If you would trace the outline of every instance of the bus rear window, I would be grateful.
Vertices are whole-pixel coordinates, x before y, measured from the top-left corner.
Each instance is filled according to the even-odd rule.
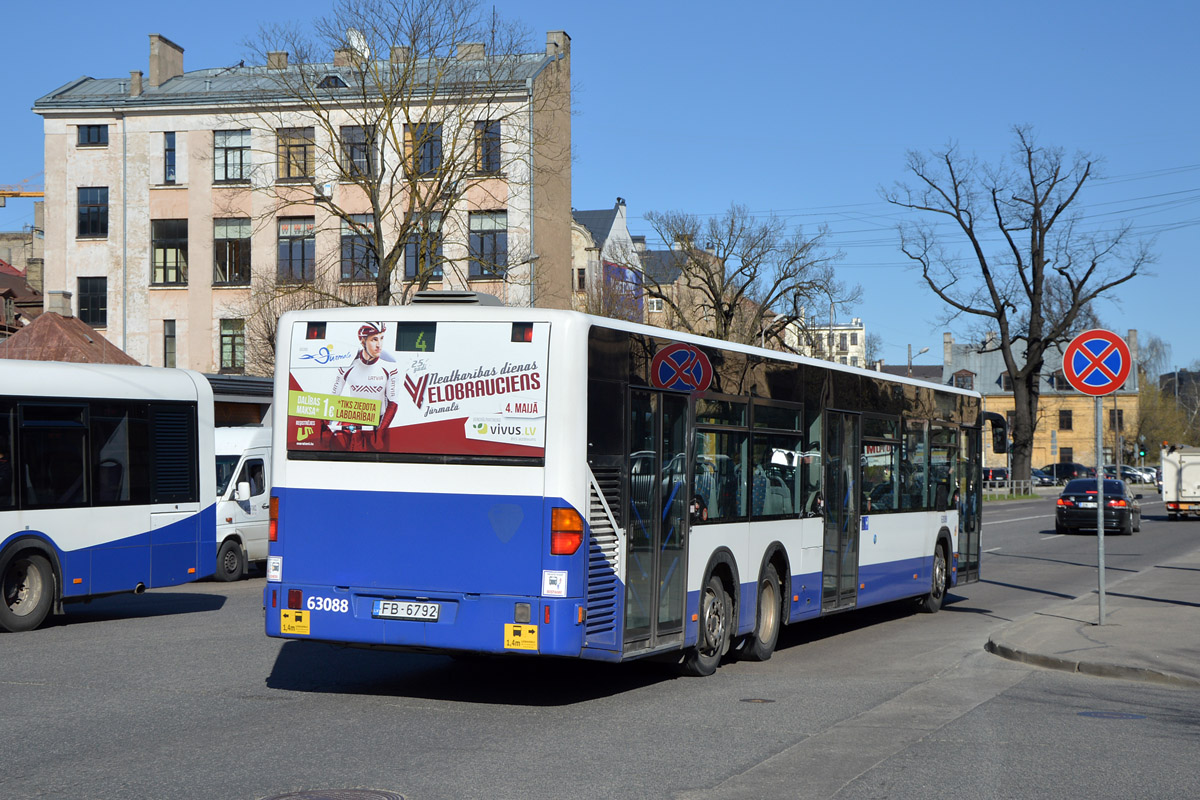
[[[310,339],[314,322],[295,322],[289,359],[287,446],[290,452],[506,457],[544,457],[547,362],[550,323],[364,320],[360,322],[325,321],[323,339]]]

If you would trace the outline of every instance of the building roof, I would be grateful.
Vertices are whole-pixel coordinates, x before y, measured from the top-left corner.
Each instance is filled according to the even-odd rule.
[[[14,276],[24,278],[25,274],[23,271],[13,266],[4,260],[0,258],[0,275]]]
[[[666,286],[675,282],[682,273],[681,260],[677,252],[670,250],[644,250],[639,253],[644,274],[660,285]]]
[[[255,102],[294,100],[296,93],[284,87],[305,81],[307,86],[315,86],[328,76],[338,76],[346,88],[320,89],[329,92],[331,98],[355,96],[358,69],[353,66],[336,66],[332,63],[291,64],[282,70],[260,65],[239,65],[190,71],[169,79],[155,87],[144,81],[141,95],[130,96],[130,77],[97,79],[84,76],[63,85],[36,100],[33,107],[34,112],[78,108],[229,104],[247,101]],[[477,61],[452,58],[424,59],[415,64],[415,83],[428,88],[436,84],[438,94],[471,93],[471,86],[486,85],[489,92],[508,89],[524,90],[528,79],[535,77],[544,65],[557,59],[542,52],[497,58],[491,55]],[[387,75],[392,63],[380,60],[372,65],[378,75]]]
[[[574,220],[588,230],[597,246],[602,247],[607,240],[617,216],[618,209],[615,207],[610,209],[582,211],[572,210],[572,216]]]
[[[137,361],[112,344],[99,333],[76,317],[66,317],[54,312],[45,312],[38,316],[35,320],[0,343],[0,357],[13,359],[139,365]]]

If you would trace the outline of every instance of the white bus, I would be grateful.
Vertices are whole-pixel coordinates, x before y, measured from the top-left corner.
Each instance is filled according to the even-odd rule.
[[[289,312],[279,323],[274,426],[275,483],[265,605],[268,635],[397,649],[550,655],[618,661],[671,653],[692,674],[710,674],[730,649],[757,660],[770,657],[782,624],[909,597],[935,612],[952,586],[979,579],[981,400],[976,393],[656,328],[564,311],[429,303],[384,308]]]
[[[64,603],[106,594],[175,585],[212,575],[215,562],[215,486],[212,391],[204,376],[187,370],[0,359],[0,578],[3,595],[0,605],[0,628],[12,631],[36,629],[51,612],[62,613]]]

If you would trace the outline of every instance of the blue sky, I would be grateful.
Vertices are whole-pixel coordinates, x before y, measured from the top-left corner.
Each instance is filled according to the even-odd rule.
[[[641,216],[650,210],[721,214],[735,201],[760,214],[775,213],[811,232],[824,223],[832,230],[831,245],[845,254],[838,277],[863,287],[863,300],[851,313],[884,338],[883,357],[891,364],[905,361],[907,349],[931,348],[917,363],[933,363],[940,355],[943,330],[965,339],[968,324],[940,325],[942,307],[898,250],[897,209],[881,201],[878,189],[904,179],[906,151],[935,149],[950,141],[992,163],[1008,152],[1013,124],[1032,124],[1041,143],[1103,157],[1103,175],[1082,198],[1086,224],[1106,227],[1128,220],[1143,237],[1155,239],[1153,275],[1137,278],[1098,309],[1107,327],[1161,337],[1172,347],[1170,368],[1200,362],[1200,337],[1190,323],[1200,284],[1200,138],[1194,34],[1200,29],[1200,4],[1181,0],[970,3],[956,2],[632,2],[582,3],[557,0],[510,0],[494,4],[501,15],[524,22],[540,50],[547,30],[564,29],[572,38],[575,117],[573,123],[573,206],[578,209],[610,208],[618,195],[626,199],[632,233],[654,235]],[[41,178],[41,120],[28,110],[36,98],[79,76],[116,77],[148,68],[148,33],[160,33],[185,47],[185,70],[230,65],[248,55],[242,43],[286,6],[249,1],[209,0],[201,6],[127,0],[116,6],[53,1],[2,5],[0,22],[23,46],[10,49],[0,90],[0,185]],[[0,230],[16,230],[32,222],[32,204],[12,199],[0,213]],[[289,0],[288,21],[302,22],[326,11],[327,2]]]

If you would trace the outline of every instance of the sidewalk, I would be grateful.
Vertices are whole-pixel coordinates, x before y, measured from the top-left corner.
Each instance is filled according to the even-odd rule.
[[[1096,590],[1013,622],[991,635],[985,649],[1005,658],[1044,667],[1092,675],[1144,681],[1200,689],[1200,543],[1196,550],[1117,581],[1106,583],[1106,625],[1098,625],[1098,596]]]

